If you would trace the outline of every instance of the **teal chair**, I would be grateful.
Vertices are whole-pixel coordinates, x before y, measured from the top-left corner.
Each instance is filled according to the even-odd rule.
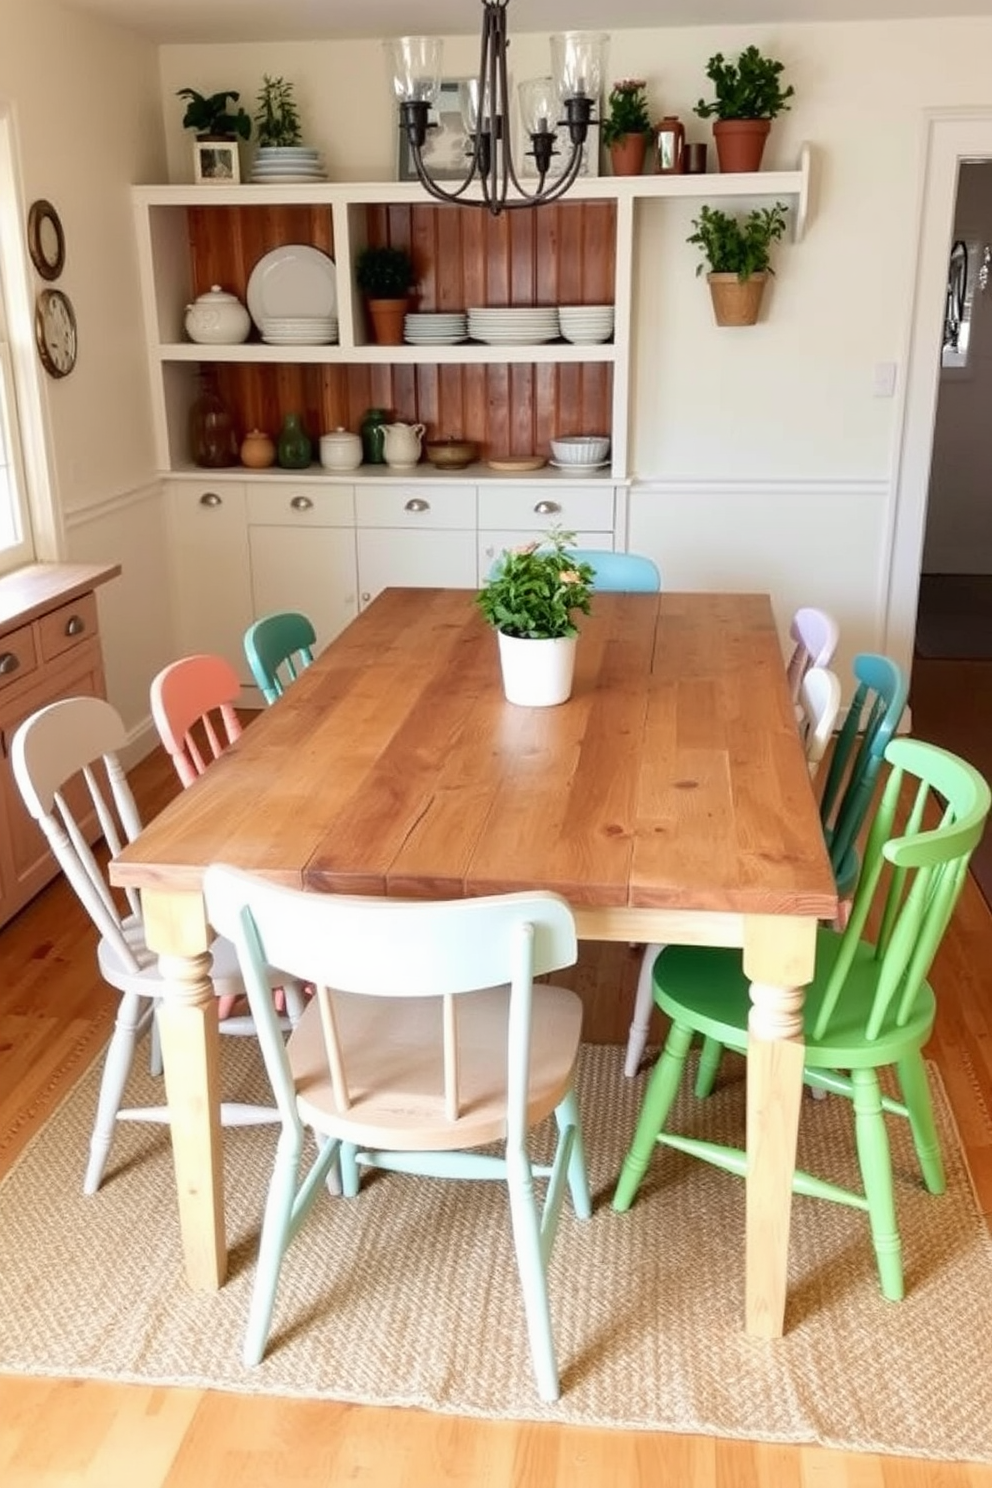
[[[661,578],[659,570],[654,561],[643,555],[605,550],[568,549],[569,553],[576,561],[588,563],[595,571],[594,587],[604,592],[643,592],[658,593],[661,588]],[[495,576],[502,564],[502,553],[493,562],[489,570],[490,576]]]
[[[537,979],[576,962],[575,920],[566,901],[549,892],[519,893],[439,903],[304,892],[215,864],[204,875],[204,895],[210,924],[233,935],[282,1125],[265,1212],[244,1350],[246,1364],[258,1363],[265,1349],[281,1267],[296,1233],[320,1196],[331,1206],[326,1222],[336,1220],[324,1183],[339,1162],[342,1189],[349,1198],[358,1193],[358,1165],[452,1179],[502,1181],[506,1186],[526,1324],[539,1392],[544,1401],[558,1398],[559,1382],[549,1311],[547,1269],[563,1196],[568,1191],[578,1218],[589,1219],[591,1203],[574,1082],[583,1006],[575,992]],[[318,989],[287,1045],[282,1041],[267,993],[267,966],[286,964]],[[550,1164],[531,1161],[528,1134],[552,1115],[559,1134]],[[374,1327],[375,1279],[370,1275],[334,1278],[333,1287],[368,1286],[370,1325]],[[304,1157],[304,1127],[317,1134],[317,1155]],[[472,1299],[466,1299],[465,1328],[472,1327]],[[305,1300],[296,1307],[303,1326],[307,1309]],[[541,1203],[535,1181],[547,1180]],[[439,1266],[452,1258],[438,1250]]]
[[[267,703],[272,704],[283,694],[285,687],[313,662],[313,649],[316,643],[314,627],[305,615],[294,612],[282,612],[263,617],[250,626],[244,637],[245,652],[253,676]]]
[[[971,852],[980,840],[992,798],[985,780],[969,764],[931,744],[900,738],[888,744],[884,757],[892,767],[871,828],[849,922],[843,932],[824,927],[818,931],[815,975],[804,1004],[805,1082],[851,1100],[863,1191],[849,1191],[801,1170],[794,1173],[793,1191],[867,1210],[884,1297],[899,1301],[904,1286],[886,1116],[908,1117],[924,1182],[931,1193],[941,1193],[946,1185],[921,1049],[931,1034],[936,1010],[934,993],[926,977],[964,882]],[[740,1176],[746,1175],[746,1152],[665,1129],[694,1034],[746,1054],[750,998],[739,950],[670,946],[660,953],[654,967],[654,1001],[672,1020],[662,1056],[651,1074],[630,1151],[624,1162],[612,1206],[621,1212],[630,1208],[657,1144],[674,1147]],[[884,1094],[878,1073],[887,1068],[895,1074],[902,1099]],[[897,830],[900,798],[916,781],[906,824]],[[870,913],[878,935],[874,943],[864,937]],[[929,805],[939,825],[924,827],[924,811]]]

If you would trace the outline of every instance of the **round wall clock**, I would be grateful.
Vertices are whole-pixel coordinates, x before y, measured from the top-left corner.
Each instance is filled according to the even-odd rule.
[[[30,255],[37,272],[46,280],[54,280],[61,274],[65,261],[65,239],[60,219],[54,206],[46,200],[40,199],[33,203],[29,211],[27,235]]]
[[[77,350],[77,329],[72,303],[61,290],[46,289],[40,292],[36,300],[35,317],[35,338],[42,364],[50,375],[60,378],[69,374],[75,365]]]

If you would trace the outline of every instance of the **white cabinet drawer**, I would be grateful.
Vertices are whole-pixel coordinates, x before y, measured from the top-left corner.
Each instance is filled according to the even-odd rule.
[[[354,494],[351,485],[322,485],[312,481],[279,480],[246,483],[248,520],[250,525],[283,525],[329,527],[354,527]]]
[[[602,531],[612,534],[614,526],[614,490],[613,486],[591,487],[573,486],[549,482],[532,485],[487,484],[479,487],[479,528],[483,531],[494,529],[545,532],[556,525],[568,531]]]
[[[418,481],[390,486],[359,484],[354,488],[358,527],[476,529],[476,489],[474,485],[456,484],[439,486]]]

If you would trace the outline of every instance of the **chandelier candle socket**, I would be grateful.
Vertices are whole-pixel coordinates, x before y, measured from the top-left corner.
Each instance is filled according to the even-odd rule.
[[[385,43],[390,55],[393,87],[399,106],[400,128],[405,132],[417,177],[426,190],[438,200],[487,209],[495,216],[510,208],[535,206],[559,198],[567,192],[579,174],[590,131],[600,123],[594,115],[600,96],[605,46],[609,38],[603,33],[573,31],[551,35],[552,77],[522,81],[519,90],[521,112],[537,172],[537,185],[529,194],[521,184],[511,145],[511,103],[507,69],[507,0],[483,0],[483,23],[479,74],[467,87],[462,117],[469,140],[464,178],[447,190],[431,177],[422,153],[428,137],[430,108],[437,100],[441,81],[442,41],[436,37],[404,36]],[[570,154],[560,173],[549,179],[558,128],[567,128]]]

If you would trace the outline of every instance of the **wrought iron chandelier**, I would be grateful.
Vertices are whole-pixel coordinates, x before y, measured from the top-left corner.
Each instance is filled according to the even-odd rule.
[[[520,83],[519,102],[524,132],[530,137],[536,180],[530,192],[522,183],[513,159],[507,59],[507,0],[482,0],[484,12],[479,73],[464,87],[460,110],[467,140],[464,178],[447,189],[431,176],[423,152],[433,125],[428,116],[439,95],[443,44],[439,38],[407,36],[385,43],[391,55],[394,92],[399,102],[399,128],[404,132],[418,180],[432,196],[447,203],[486,208],[495,216],[507,209],[536,206],[560,198],[571,188],[581,169],[584,145],[600,121],[594,115],[600,97],[606,34],[570,31],[550,36],[553,75]],[[570,153],[560,172],[550,176],[552,161],[562,157],[555,144],[559,127],[567,130]]]

